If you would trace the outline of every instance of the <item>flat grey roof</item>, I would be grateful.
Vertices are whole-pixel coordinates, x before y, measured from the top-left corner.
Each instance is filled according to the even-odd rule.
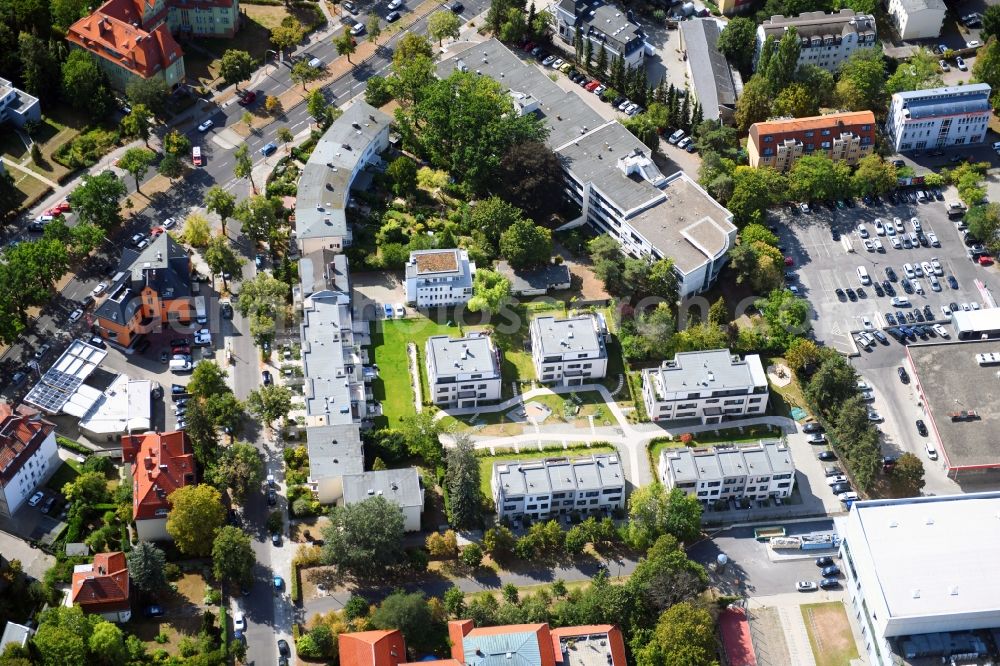
[[[309,459],[310,479],[317,481],[352,474],[361,474],[364,470],[363,449],[359,426],[354,424],[311,426],[306,429],[307,446]]]
[[[706,119],[719,120],[719,106],[736,107],[737,93],[732,71],[726,58],[716,47],[721,32],[718,23],[715,19],[699,19],[691,21],[681,21],[680,27],[691,74],[695,94],[702,107]]]
[[[299,261],[299,269],[300,283],[303,297],[308,297],[314,293],[326,290],[331,290],[350,294],[350,283],[347,256],[324,248],[301,257]]]
[[[616,454],[596,454],[588,457],[578,458],[559,457],[524,461],[494,462],[491,479],[498,479],[505,497],[545,494],[569,490],[579,490],[624,487],[625,479],[620,460]]]
[[[543,356],[596,351],[604,351],[603,335],[599,332],[601,324],[594,314],[584,314],[578,316],[566,318],[557,318],[551,315],[533,318],[530,325],[538,331],[537,342],[541,343],[541,352]]]
[[[320,292],[312,296],[312,306],[304,309],[300,333],[303,366],[306,410],[309,416],[326,416],[329,424],[353,424],[351,378],[345,371],[345,347],[339,337],[345,329],[350,330],[352,326],[350,298],[347,294],[336,292]]]
[[[412,466],[407,468],[382,470],[346,475],[343,479],[344,501],[348,505],[364,501],[376,496],[381,496],[403,507],[423,507],[423,497],[418,470]]]
[[[557,264],[551,263],[539,268],[531,269],[516,269],[510,266],[508,262],[502,260],[497,263],[496,270],[511,281],[511,291],[516,294],[521,292],[540,289],[547,290],[571,282],[571,274],[569,268],[566,264]]]
[[[666,448],[661,453],[661,457],[665,459],[676,482],[710,481],[727,477],[748,476],[759,474],[769,475],[785,473],[794,474],[795,468],[791,453],[787,445],[777,440],[762,440],[755,444],[736,447],[694,449],[690,448]]]
[[[344,111],[343,115],[334,122],[319,141],[306,163],[299,181],[295,214],[296,235],[298,239],[349,235],[345,215],[352,175],[363,153],[382,130],[389,126],[392,118],[359,99]]]
[[[861,34],[875,30],[874,18],[870,15],[856,14],[854,10],[845,8],[836,13],[827,14],[821,11],[805,12],[795,17],[787,17],[780,15],[773,16],[766,20],[759,26],[759,30],[763,30],[765,36],[773,36],[779,40],[789,27],[795,27],[797,35],[801,38],[830,35],[835,36],[842,36],[852,32]]]
[[[668,178],[664,191],[666,199],[654,207],[647,209],[629,221],[630,225],[665,256],[673,259],[676,267],[684,273],[691,272],[704,264],[706,260],[717,259],[727,252],[731,244],[730,238],[735,234],[736,228],[731,222],[732,214],[709,195],[684,172],[677,172]]]
[[[931,416],[928,427],[936,431],[943,449],[942,454],[950,468],[1000,467],[1000,450],[997,445],[1000,428],[1000,388],[997,366],[981,366],[976,359],[976,353],[1000,352],[1000,340],[910,345],[906,349]],[[949,414],[961,411],[977,411],[979,420],[952,421]]]
[[[935,10],[946,11],[947,7],[943,0],[900,0],[901,5],[907,13],[921,11],[930,9]]]
[[[699,391],[703,389],[720,390],[767,385],[767,380],[758,355],[750,354],[741,359],[726,349],[676,353],[673,360],[664,361],[659,367],[644,371],[659,377],[664,392],[671,393],[689,391]]]
[[[616,165],[619,159],[624,158],[637,151],[647,156],[650,150],[618,122],[610,122],[587,134],[571,140],[556,151],[561,160],[577,179],[585,183],[589,181],[607,198],[618,207],[626,217],[629,212],[649,206],[662,200],[664,195],[657,185],[663,182],[664,178],[655,165],[651,163],[646,167],[646,177],[628,175]]]
[[[496,353],[488,335],[471,334],[462,338],[452,338],[446,335],[433,336],[427,339],[426,347],[428,364],[435,369],[435,373],[438,377],[472,373],[483,373],[484,379],[500,376],[500,368]]]
[[[575,92],[563,90],[534,65],[523,62],[495,38],[472,46],[437,65],[437,73],[442,78],[446,78],[463,64],[469,71],[477,71],[497,81],[504,89],[517,93],[528,93],[539,102],[538,112],[549,132],[547,143],[553,149],[582,134],[609,122],[585,103]]]

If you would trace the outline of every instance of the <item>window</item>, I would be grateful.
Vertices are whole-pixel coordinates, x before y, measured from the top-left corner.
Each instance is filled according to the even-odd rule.
[[[763,138],[764,143],[769,143],[773,142],[774,138],[773,136],[769,135]]]

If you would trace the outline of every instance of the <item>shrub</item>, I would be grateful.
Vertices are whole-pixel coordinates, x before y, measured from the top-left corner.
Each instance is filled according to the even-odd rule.
[[[182,578],[183,572],[177,564],[168,561],[164,569],[165,576],[168,581],[175,582]]]
[[[60,164],[69,168],[75,169],[93,166],[119,142],[120,138],[119,133],[99,128],[93,128],[79,135],[68,143],[60,147],[53,155],[53,159]]]
[[[483,553],[481,547],[477,544],[472,543],[464,548],[461,553],[461,561],[467,566],[474,568],[481,565],[483,557]]]
[[[309,514],[311,509],[311,504],[309,500],[303,497],[301,497],[292,503],[292,513],[296,516],[303,516]]]
[[[282,531],[284,520],[282,512],[279,510],[275,510],[270,512],[266,520],[266,526],[269,532],[276,533]]]
[[[168,643],[169,637],[164,631],[160,631],[155,637],[154,640],[159,644],[163,644]]]

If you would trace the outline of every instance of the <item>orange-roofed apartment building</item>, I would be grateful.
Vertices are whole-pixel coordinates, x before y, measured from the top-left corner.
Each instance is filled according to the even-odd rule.
[[[23,405],[15,411],[6,403],[0,403],[0,515],[11,516],[26,503],[39,486],[45,483],[60,466],[55,436],[55,424],[41,419],[37,411]]]
[[[870,111],[840,113],[811,117],[777,120],[755,123],[750,127],[748,144],[749,164],[753,167],[768,166],[780,171],[788,171],[800,157],[810,155],[822,155],[854,166],[863,157],[872,153],[875,145],[876,129],[874,114]]]
[[[171,90],[185,80],[183,52],[174,36],[233,37],[239,26],[239,0],[109,0],[92,13],[73,24],[67,32],[67,40],[73,45],[91,52],[107,75],[113,87],[121,91],[134,79],[161,78]]]
[[[129,576],[125,555],[121,552],[96,553],[92,564],[75,565],[72,577],[71,593],[67,598],[67,605],[77,604],[87,613],[98,614],[105,619],[112,622],[129,622],[131,615]]]
[[[171,493],[180,488],[195,483],[195,462],[187,436],[182,430],[163,433],[154,432],[122,437],[123,461],[131,464],[133,483],[133,513],[138,539],[146,541],[158,541],[171,539],[166,530],[166,521],[170,506],[167,499]]]
[[[499,626],[475,628],[471,620],[450,621],[448,626],[451,658],[417,662],[405,662],[405,644],[399,631],[375,631],[339,635],[340,663],[346,666],[425,666],[590,666],[597,664],[604,666],[626,666],[624,642],[620,629],[612,625],[597,625],[568,627],[552,630],[545,623]]]

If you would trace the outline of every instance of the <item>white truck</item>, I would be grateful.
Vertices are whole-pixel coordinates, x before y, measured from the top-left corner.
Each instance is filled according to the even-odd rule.
[[[208,322],[207,313],[206,300],[205,296],[199,295],[194,298],[196,314],[196,321],[200,324],[204,324]]]

